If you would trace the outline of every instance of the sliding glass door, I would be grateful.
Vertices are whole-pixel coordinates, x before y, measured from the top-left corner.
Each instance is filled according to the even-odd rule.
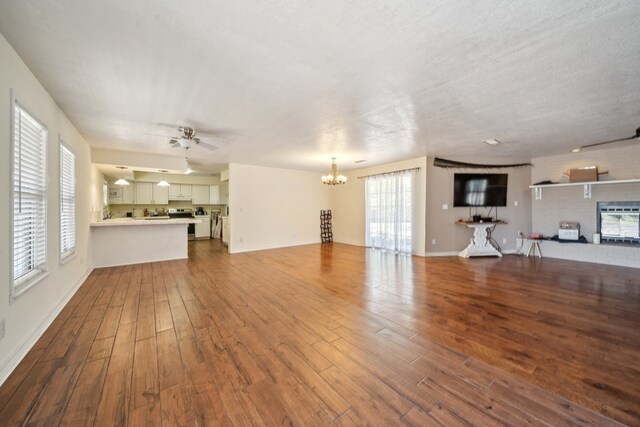
[[[409,170],[365,177],[366,229],[366,246],[384,249],[402,253],[411,253],[412,249],[413,223],[413,215],[415,170]]]

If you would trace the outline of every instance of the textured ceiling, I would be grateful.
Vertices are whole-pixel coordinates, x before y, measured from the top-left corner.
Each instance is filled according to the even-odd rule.
[[[91,144],[96,146],[185,156],[167,144],[178,125],[190,125],[209,133],[202,140],[221,147],[215,151],[192,149],[189,157],[214,171],[231,162],[325,171],[335,155],[342,170],[426,154],[453,158],[487,156],[523,158],[567,152],[573,146],[632,135],[640,123],[640,2],[634,0],[441,1],[326,0],[319,2],[300,1],[122,0],[113,1],[59,0],[0,0],[0,30]],[[505,143],[491,148],[479,142],[492,137]]]

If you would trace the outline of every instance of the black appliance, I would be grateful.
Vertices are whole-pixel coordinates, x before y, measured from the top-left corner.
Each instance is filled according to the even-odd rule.
[[[456,173],[454,176],[454,207],[487,206],[506,206],[507,202],[507,190],[508,174],[470,174]]]
[[[194,216],[192,209],[178,208],[172,208],[168,210],[168,215],[170,219],[185,218],[193,218]],[[193,224],[188,224],[187,231],[188,240],[195,240],[195,224],[191,223]]]

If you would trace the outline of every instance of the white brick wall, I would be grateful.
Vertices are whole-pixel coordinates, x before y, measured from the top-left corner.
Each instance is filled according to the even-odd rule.
[[[559,221],[578,221],[581,226],[580,232],[589,242],[596,231],[597,210],[597,201],[640,201],[640,183],[633,184],[601,185],[592,186],[592,199],[583,199],[583,186],[550,188],[543,188],[542,193],[542,200],[536,200],[532,190],[532,231],[551,236],[558,233]],[[601,180],[611,180],[640,178],[640,143],[629,147],[536,158],[532,160],[532,183],[544,180],[567,182],[568,178],[562,172],[572,168],[595,165],[601,170],[608,170],[609,174],[601,176]],[[561,244],[554,242],[543,242],[543,255],[551,257],[626,266],[640,267],[640,247],[633,247],[614,245]]]

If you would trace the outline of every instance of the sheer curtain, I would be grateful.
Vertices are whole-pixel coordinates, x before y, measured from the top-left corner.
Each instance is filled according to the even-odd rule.
[[[415,169],[372,176],[365,178],[366,226],[366,246],[404,253],[412,253],[412,230],[414,197],[413,193],[415,176]]]

